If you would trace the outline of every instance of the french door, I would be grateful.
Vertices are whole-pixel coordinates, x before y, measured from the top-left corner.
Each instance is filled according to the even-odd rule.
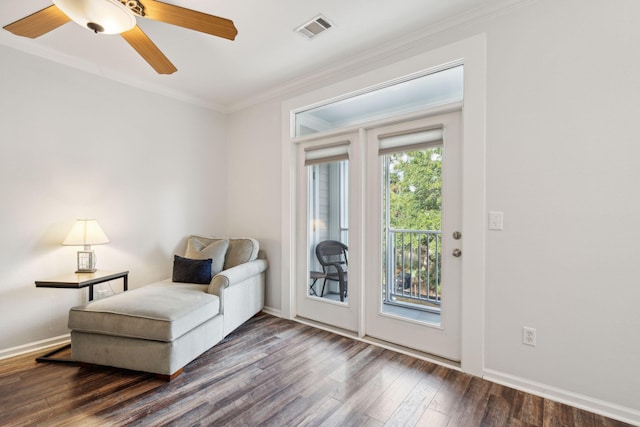
[[[373,129],[367,133],[367,177],[366,181],[367,207],[365,248],[366,270],[364,279],[365,295],[365,331],[368,336],[456,361],[460,361],[461,277],[461,169],[460,112]]]
[[[397,124],[362,128],[357,131],[309,140],[297,144],[296,197],[296,312],[297,316],[377,339],[455,360],[460,360],[460,269],[459,247],[460,230],[460,113],[456,112]],[[317,250],[319,242],[339,242],[347,248],[345,262],[336,267],[326,266]],[[404,216],[416,218],[402,222],[397,219]],[[412,173],[416,183],[406,184]],[[429,205],[422,203],[424,198],[432,199]],[[333,257],[327,263],[342,262]],[[404,185],[406,195],[397,191]],[[345,293],[340,279],[345,280]]]
[[[359,222],[361,206],[351,195],[359,193],[360,156],[360,134],[351,132],[330,137],[311,140],[298,145],[296,182],[299,188],[296,204],[296,257],[297,275],[296,304],[298,316],[356,333],[359,329],[361,308],[361,288],[354,284],[363,282],[357,266],[362,263],[359,251],[360,228],[350,226]],[[322,242],[338,242],[346,247],[344,264],[340,264],[342,278],[335,267],[322,264],[317,252],[318,245]],[[328,264],[338,260],[336,255],[328,255]],[[341,293],[340,280],[345,283],[346,289]]]

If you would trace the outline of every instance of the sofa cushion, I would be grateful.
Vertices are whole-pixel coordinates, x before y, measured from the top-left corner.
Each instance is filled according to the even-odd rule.
[[[229,246],[229,239],[217,239],[215,240],[203,238],[195,236],[191,236],[187,242],[187,247],[185,253],[185,258],[196,259],[212,259],[212,275],[219,273],[224,268],[225,259]]]
[[[220,311],[219,297],[206,292],[207,286],[203,285],[176,283],[165,281],[97,300],[70,310],[68,328],[78,331],[118,336],[147,339],[168,342],[172,341],[206,321],[218,315]]]
[[[185,258],[175,255],[174,258],[172,277],[172,282],[180,282],[202,284],[209,284],[212,277],[212,259],[210,258],[205,260]]]
[[[240,238],[236,239],[230,239],[230,247],[225,262],[225,270],[233,267],[256,259],[258,255],[259,245],[255,239],[247,238]]]
[[[206,246],[222,240],[227,240],[229,245],[223,267],[223,270],[225,270],[250,261],[257,259],[259,250],[259,245],[258,241],[252,238],[231,238],[227,239],[219,238],[211,238],[199,236],[190,236],[188,242],[194,241],[198,244]],[[190,258],[194,257],[187,255],[186,256]],[[215,271],[214,275],[218,273]],[[189,242],[187,246],[189,247]]]

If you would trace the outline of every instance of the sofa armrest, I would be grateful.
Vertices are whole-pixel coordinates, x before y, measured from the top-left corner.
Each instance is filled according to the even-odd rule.
[[[225,270],[215,276],[209,285],[208,292],[217,295],[220,300],[220,312],[223,316],[223,336],[227,336],[231,332],[258,312],[264,307],[265,279],[265,271],[268,265],[267,260],[259,258]]]
[[[214,294],[220,297],[223,289],[243,281],[249,278],[260,274],[266,270],[268,266],[268,263],[266,259],[257,259],[236,266],[226,270],[224,270],[213,277],[208,289],[208,293]]]

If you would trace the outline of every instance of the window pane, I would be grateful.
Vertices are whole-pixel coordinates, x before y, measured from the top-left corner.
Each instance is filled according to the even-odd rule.
[[[296,113],[295,117],[296,129],[295,133],[296,137],[363,123],[372,120],[462,101],[463,97],[463,66],[461,65],[449,69],[415,78],[333,102]]]
[[[342,298],[340,291],[340,282],[336,268],[323,266],[316,253],[316,247],[320,242],[332,240],[348,245],[348,160],[318,163],[307,166],[308,186],[308,238],[309,246],[307,251],[308,255],[309,275],[309,295],[325,298],[337,301],[346,301],[347,289],[343,289]],[[344,288],[347,284],[346,263],[341,267],[343,274]]]
[[[441,266],[442,156],[442,145],[431,148],[390,154],[383,157],[385,183],[383,191],[384,198],[383,239],[383,297],[382,312],[433,324],[440,324],[441,283],[440,278]]]

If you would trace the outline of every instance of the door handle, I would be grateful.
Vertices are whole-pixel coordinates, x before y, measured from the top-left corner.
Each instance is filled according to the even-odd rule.
[[[460,257],[462,253],[460,249],[456,248],[454,250],[453,248],[452,255],[455,257]]]

